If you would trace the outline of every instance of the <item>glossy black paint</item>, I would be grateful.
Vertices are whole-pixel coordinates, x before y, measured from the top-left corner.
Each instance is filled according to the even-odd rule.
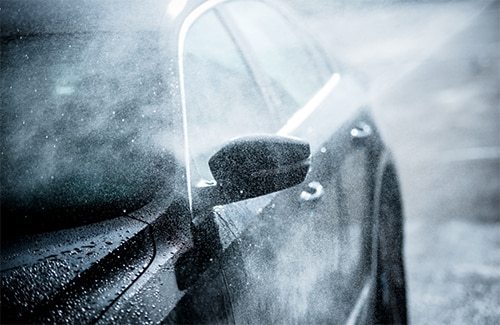
[[[21,238],[2,248],[2,323],[43,323],[48,322],[61,323],[71,319],[78,322],[87,323],[99,316],[144,270],[153,256],[154,244],[149,233],[150,231],[142,222],[122,217],[81,228],[76,228]]]
[[[222,148],[210,158],[208,163],[211,171],[216,181],[221,202],[216,205],[221,205],[268,194],[291,187],[302,182],[306,176],[310,163],[310,147],[307,143],[298,139],[274,136],[261,136],[257,137],[246,137],[233,140]],[[212,200],[211,205],[215,205]]]

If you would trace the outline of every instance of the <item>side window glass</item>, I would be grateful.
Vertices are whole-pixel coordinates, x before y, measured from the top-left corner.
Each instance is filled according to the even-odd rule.
[[[302,107],[321,87],[327,81],[329,70],[326,64],[320,60],[313,48],[309,47],[299,35],[296,29],[280,14],[271,7],[262,3],[251,1],[235,1],[227,4],[224,8],[231,17],[237,17],[233,22],[251,48],[257,62],[263,69],[279,97],[277,104],[281,111],[285,111],[287,117],[296,110]]]
[[[186,35],[183,60],[186,108],[187,112],[187,122],[190,150],[197,169],[201,177],[205,179],[212,179],[208,167],[208,158],[224,143],[230,139],[239,136],[258,133],[268,133],[273,131],[267,105],[250,71],[233,40],[213,10],[203,15],[190,29]]]

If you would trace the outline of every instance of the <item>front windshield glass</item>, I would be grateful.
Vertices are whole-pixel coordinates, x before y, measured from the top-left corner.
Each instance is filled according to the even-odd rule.
[[[154,35],[101,32],[91,33],[10,35],[2,37],[1,49],[1,191],[2,219],[8,214],[19,214],[23,218],[43,214],[86,213],[114,215],[137,208],[147,203],[172,175],[174,164],[169,148],[169,134],[173,129],[166,89],[167,81],[163,79],[158,61]]]

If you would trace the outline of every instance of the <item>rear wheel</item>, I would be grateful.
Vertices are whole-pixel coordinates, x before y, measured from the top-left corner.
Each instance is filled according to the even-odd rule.
[[[384,174],[381,189],[379,212],[378,243],[378,255],[376,287],[375,324],[407,324],[407,310],[405,276],[403,257],[403,217],[401,200],[397,175],[393,167],[388,167]]]

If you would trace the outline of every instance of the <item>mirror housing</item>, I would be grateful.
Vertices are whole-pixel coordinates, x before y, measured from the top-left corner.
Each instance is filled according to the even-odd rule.
[[[205,201],[211,201],[204,203],[212,206],[224,204],[261,196],[291,187],[300,183],[305,179],[310,165],[310,147],[307,142],[294,138],[271,135],[264,135],[260,136],[242,137],[230,141],[209,159],[209,167],[217,184],[204,189],[200,188],[201,192],[205,192]]]
[[[237,138],[229,142],[210,158],[208,163],[213,176],[216,182],[205,183],[193,189],[193,207],[195,211],[194,218],[191,222],[191,230],[194,247],[180,256],[175,265],[175,273],[179,290],[184,290],[192,286],[207,269],[213,261],[219,257],[222,251],[222,246],[217,226],[211,209],[217,205],[221,205],[265,195],[291,187],[303,182],[308,172],[311,160],[310,146],[307,142],[294,138],[271,135],[258,136]]]

